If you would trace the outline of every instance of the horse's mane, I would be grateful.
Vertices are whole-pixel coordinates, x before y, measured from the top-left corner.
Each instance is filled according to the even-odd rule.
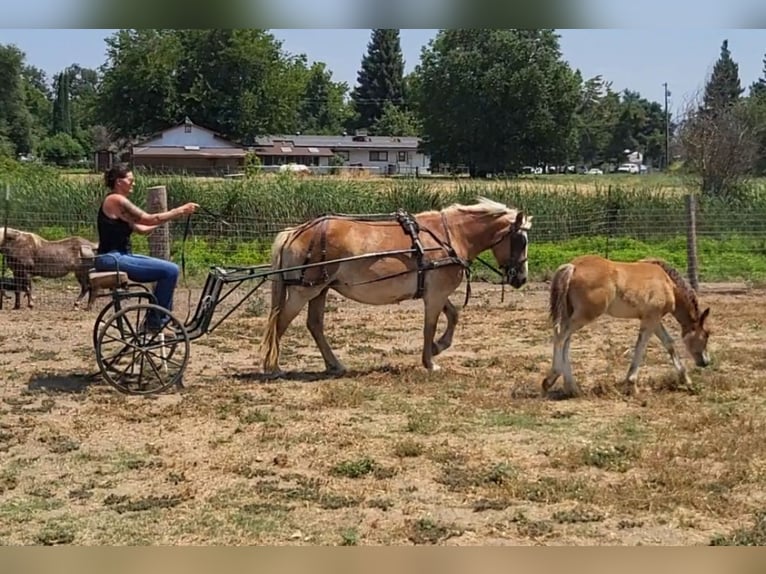
[[[23,236],[28,236],[36,247],[40,246],[43,240],[42,237],[32,232],[24,231],[9,227],[8,226],[7,231]],[[6,228],[0,226],[0,242],[3,242],[5,239],[5,234]]]
[[[693,312],[693,319],[699,318],[699,305],[696,293],[695,291],[681,273],[664,260],[653,258],[647,258],[642,260],[660,266],[663,270],[679,289],[683,294]]]
[[[477,203],[468,205],[460,204],[455,203],[445,208],[445,211],[457,211],[469,213],[480,213],[499,216],[508,215],[512,218],[516,217],[518,210],[511,208],[504,204],[494,200],[481,196],[477,197]],[[531,226],[532,216],[525,216],[521,229],[528,230]]]

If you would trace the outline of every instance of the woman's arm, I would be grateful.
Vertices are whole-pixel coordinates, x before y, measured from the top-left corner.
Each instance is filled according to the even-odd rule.
[[[197,206],[195,203],[188,203],[170,210],[151,214],[146,212],[131,202],[126,197],[119,195],[112,195],[104,206],[105,211],[108,216],[118,218],[131,224],[134,230],[139,233],[146,234],[150,232],[159,225],[194,212]]]

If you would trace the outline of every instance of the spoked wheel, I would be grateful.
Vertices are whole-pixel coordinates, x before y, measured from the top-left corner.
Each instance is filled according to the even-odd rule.
[[[190,344],[188,334],[183,324],[165,308],[155,304],[141,303],[125,307],[107,318],[97,336],[96,357],[101,374],[108,383],[124,393],[137,395],[159,393],[176,384],[180,383],[188,361]],[[166,326],[159,332],[148,331],[145,326],[147,315],[151,310]]]
[[[154,303],[156,299],[152,292],[146,291],[137,291],[122,297],[116,301],[112,300],[100,311],[95,320],[92,337],[94,349],[98,349],[98,335],[101,329],[105,324],[110,315],[121,309],[134,304],[143,303],[150,304]]]

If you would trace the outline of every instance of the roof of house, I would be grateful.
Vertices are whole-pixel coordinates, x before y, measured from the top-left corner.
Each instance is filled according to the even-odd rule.
[[[145,145],[161,138],[164,133],[182,126],[190,125],[202,131],[210,133],[213,137],[236,145],[236,144],[219,133],[213,130],[194,123],[187,115],[183,121],[168,127],[160,131],[156,132],[134,144],[136,146],[147,146]]]
[[[248,154],[245,149],[237,147],[215,148],[201,148],[197,146],[159,147],[161,146],[134,146],[132,153],[133,157],[208,157],[212,158],[217,157],[244,157]]]
[[[294,146],[309,147],[324,147],[332,149],[405,149],[412,150],[417,149],[420,141],[418,137],[404,136],[400,137],[380,136],[326,135],[291,135],[272,135],[256,138],[255,146],[271,146],[278,145],[282,142],[291,142]]]
[[[306,146],[292,145],[286,142],[278,142],[268,146],[259,146],[255,148],[255,154],[263,156],[301,156],[332,157],[335,153],[328,147]]]

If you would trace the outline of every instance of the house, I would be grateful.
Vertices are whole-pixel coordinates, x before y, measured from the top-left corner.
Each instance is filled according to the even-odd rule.
[[[403,174],[426,174],[430,172],[430,158],[419,149],[420,139],[415,137],[370,136],[365,134],[347,135],[335,136],[311,135],[273,135],[256,138],[254,152],[266,166],[290,163],[301,163],[316,167],[316,172],[335,165],[342,165],[351,168],[364,168],[374,170],[382,175]]]
[[[226,173],[243,171],[247,151],[239,145],[222,137],[210,129],[197,125],[187,117],[182,123],[164,130],[145,141],[133,145],[131,151],[131,160],[134,168],[140,168],[161,172],[183,172],[201,175],[221,175]]]

